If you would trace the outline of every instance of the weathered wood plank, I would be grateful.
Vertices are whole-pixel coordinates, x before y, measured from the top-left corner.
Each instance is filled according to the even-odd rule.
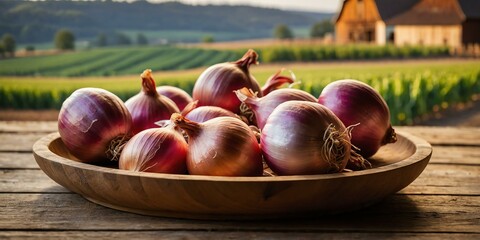
[[[33,132],[42,133],[49,133],[57,131],[57,122],[55,121],[0,121],[0,133],[16,133],[14,132],[23,133]]]
[[[480,166],[458,165],[434,164],[429,164],[422,174],[411,184],[400,192],[402,194],[447,194],[470,195],[480,195],[480,188],[477,183],[480,183]],[[61,187],[40,170],[4,169],[0,171],[0,192],[13,192],[31,193],[54,192],[67,192],[69,191]]]
[[[0,169],[21,169],[25,168],[30,169],[39,169],[39,167],[34,158],[32,153],[10,153],[0,152]]]
[[[12,133],[0,133],[0,151],[23,152],[30,152],[32,151],[32,147],[35,142],[42,137],[46,135],[45,133],[24,133],[20,134]]]
[[[53,240],[57,239],[61,240],[66,239],[93,239],[97,240],[106,239],[167,239],[194,239],[198,240],[205,239],[276,239],[280,240],[287,239],[444,239],[448,238],[453,239],[480,239],[480,234],[458,233],[453,234],[447,233],[400,233],[396,232],[390,233],[364,233],[354,232],[350,233],[340,232],[286,232],[281,230],[273,232],[253,231],[218,231],[214,232],[202,231],[191,231],[187,230],[177,231],[123,231],[119,232],[111,231],[43,231],[39,232],[25,231],[8,231],[0,232],[0,238],[15,239],[49,239]]]
[[[480,165],[480,147],[462,146],[464,147],[454,146],[433,146],[432,156],[430,162],[430,163],[435,164],[439,163],[454,164],[463,164],[476,165]]]
[[[0,194],[0,215],[2,219],[0,223],[0,229],[21,231],[46,229],[51,230],[120,230],[124,231],[135,230],[184,230],[207,231],[285,231],[308,232],[312,231],[353,232],[387,232],[462,233],[479,233],[480,196],[395,195],[386,199],[380,203],[365,209],[350,213],[336,215],[320,216],[308,219],[297,219],[258,221],[203,221],[152,217],[122,212],[106,208],[87,201],[75,194]]]
[[[408,132],[412,134],[420,137],[426,140],[433,145],[463,145],[480,146],[480,128],[468,127],[423,127],[417,126],[413,127],[397,126],[395,129]]]

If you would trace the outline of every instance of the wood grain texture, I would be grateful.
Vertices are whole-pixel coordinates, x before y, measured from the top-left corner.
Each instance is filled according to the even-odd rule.
[[[42,137],[46,135],[45,133],[27,133],[23,134],[7,133],[0,133],[0,151],[7,152],[31,152],[33,144]]]
[[[43,133],[47,133],[56,132],[57,130],[57,122],[55,121],[4,121],[0,121],[0,133],[25,133],[32,132]]]
[[[39,167],[34,158],[32,153],[28,153],[8,152],[0,152],[0,169],[39,169]]]
[[[405,131],[417,136],[421,137],[433,145],[466,146],[480,146],[480,139],[477,137],[480,136],[480,128],[468,127],[423,127],[419,126],[411,127],[398,126],[394,129],[401,131]]]
[[[155,239],[176,240],[181,239],[186,240],[193,239],[197,240],[208,239],[224,239],[248,239],[252,240],[263,239],[275,239],[279,240],[290,239],[417,239],[421,240],[426,239],[443,239],[447,238],[458,239],[480,239],[480,234],[460,233],[451,234],[441,233],[376,233],[354,232],[350,233],[340,232],[289,232],[280,230],[271,232],[259,231],[217,231],[213,232],[205,231],[171,231],[167,230],[163,231],[72,231],[68,232],[62,231],[44,231],[40,232],[18,231],[8,231],[0,232],[0,238],[13,239],[48,239],[52,240],[77,239],[93,239],[97,240],[110,239],[141,239],[146,240]]]
[[[403,194],[446,194],[469,195],[480,195],[480,187],[477,186],[480,181],[480,166],[460,165],[429,164],[419,177],[399,193]],[[0,192],[19,193],[61,192],[65,193],[70,191],[62,187],[47,176],[44,172],[40,170],[5,169],[0,171]]]
[[[203,221],[144,216],[110,209],[87,201],[77,194],[0,194],[0,215],[2,219],[0,223],[0,229],[11,231],[23,231],[27,229],[32,231],[45,230],[51,230],[80,231],[84,230],[95,231],[117,230],[126,231],[143,230],[207,231],[216,232],[258,231],[267,232],[274,231],[295,232],[353,232],[376,233],[380,232],[435,233],[480,233],[479,223],[480,205],[480,196],[420,195],[392,195],[377,205],[347,214],[316,216],[309,218],[300,218],[269,220],[229,221]]]

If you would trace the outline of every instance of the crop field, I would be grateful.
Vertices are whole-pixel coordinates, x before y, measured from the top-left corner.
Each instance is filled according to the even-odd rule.
[[[393,124],[407,125],[412,124],[414,120],[437,109],[445,108],[452,104],[469,101],[473,95],[480,94],[480,60],[447,60],[427,60],[348,63],[306,63],[262,64],[251,67],[251,72],[262,85],[271,75],[281,68],[285,68],[284,74],[294,73],[298,83],[295,87],[311,92],[314,96],[318,96],[325,85],[335,80],[349,78],[357,79],[366,82],[379,91],[389,105]],[[100,87],[113,92],[124,100],[132,96],[140,91],[141,81],[139,75],[143,70],[142,66],[138,65],[139,69],[135,75],[117,76],[79,77],[0,77],[0,109],[59,109],[63,101],[76,89],[83,87]],[[195,81],[205,67],[180,71],[155,71],[153,75],[158,85],[168,85],[177,86],[191,93]]]
[[[208,66],[218,62],[231,61],[237,59],[242,55],[238,52],[232,51],[192,48],[181,48],[164,46],[162,47],[135,47],[113,48],[101,48],[54,55],[25,57],[19,58],[1,60],[0,65],[0,75],[7,76],[63,76],[67,77],[84,76],[101,76],[134,74],[140,72],[147,67],[157,71],[162,70],[173,70],[190,69],[204,66]]]

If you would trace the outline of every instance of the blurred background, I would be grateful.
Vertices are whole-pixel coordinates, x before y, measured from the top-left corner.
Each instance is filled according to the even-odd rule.
[[[282,67],[291,71],[301,83],[295,86],[318,96],[325,85],[334,80],[352,78],[366,82],[379,91],[389,105],[393,125],[461,125],[480,126],[480,19],[480,0],[333,0],[311,1],[264,0],[260,1],[247,0],[123,1],[102,0],[92,1],[35,1],[1,0],[0,7],[0,120],[55,120],[62,103],[73,91],[81,87],[101,87],[113,92],[125,100],[139,92],[141,87],[140,73],[147,68],[153,69],[157,85],[171,85],[180,87],[190,93],[199,74],[207,67],[217,63],[237,60],[250,48],[258,52],[260,64],[251,68],[252,73],[261,84]]]

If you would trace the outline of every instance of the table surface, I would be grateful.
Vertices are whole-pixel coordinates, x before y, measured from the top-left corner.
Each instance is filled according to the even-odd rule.
[[[0,122],[0,238],[36,238],[40,239],[91,238],[109,239],[114,238],[156,239],[160,238],[173,239],[225,239],[240,238],[244,239],[329,238],[428,238],[442,238],[480,239],[480,128],[434,127],[396,127],[428,140],[433,145],[433,154],[429,164],[421,175],[409,186],[375,205],[358,211],[336,215],[322,216],[306,219],[291,219],[244,221],[214,221],[178,219],[144,216],[111,209],[89,202],[79,195],[71,192],[56,183],[43,173],[36,163],[32,153],[32,144],[41,137],[56,130],[56,122]]]

